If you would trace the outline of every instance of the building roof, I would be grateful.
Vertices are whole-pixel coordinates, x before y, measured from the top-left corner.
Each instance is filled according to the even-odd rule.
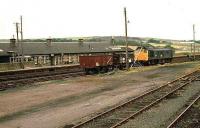
[[[42,42],[24,42],[23,45],[23,51],[24,55],[34,55],[53,54],[57,54],[80,53],[100,53],[116,51],[119,52],[125,51],[125,48],[121,47],[118,48],[113,46],[110,42],[51,42],[50,46],[48,43]],[[15,53],[21,54],[22,52],[22,50],[20,44],[15,44],[15,46],[10,43],[0,43],[0,56],[3,56],[8,55],[14,52]],[[132,51],[134,50],[128,49],[128,51]]]

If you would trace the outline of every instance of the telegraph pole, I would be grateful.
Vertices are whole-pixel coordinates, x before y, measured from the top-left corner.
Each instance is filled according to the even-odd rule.
[[[21,44],[22,56],[24,56],[23,53],[23,29],[22,16],[20,16],[21,29],[20,34],[21,32]]]
[[[194,53],[193,55],[194,57],[194,61],[195,59],[195,48],[196,50],[195,41],[195,24],[193,24],[193,37],[194,47],[193,45],[194,49],[194,51],[193,49]]]
[[[22,16],[20,16],[20,20],[21,28],[20,26],[21,30],[20,29],[21,37],[21,47],[22,61],[22,65],[24,69],[23,61],[24,63],[24,58],[23,45],[23,29]]]
[[[17,43],[19,43],[19,23],[17,22],[15,23],[16,27],[16,31],[17,39]]]
[[[13,23],[15,24],[15,27],[16,27],[16,38],[17,38],[17,41],[16,41],[17,43],[16,43],[17,44],[17,56],[19,57],[19,23],[18,22]],[[14,61],[16,61],[14,60]],[[14,36],[13,36],[14,37]],[[14,59],[14,58],[13,58]]]
[[[128,47],[127,34],[127,19],[126,6],[124,9],[125,25],[125,35],[126,49],[126,70],[130,69],[129,68],[128,55]]]

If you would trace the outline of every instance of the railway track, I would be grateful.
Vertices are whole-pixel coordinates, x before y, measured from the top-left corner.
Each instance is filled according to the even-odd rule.
[[[0,72],[0,91],[5,90],[9,88],[13,88],[17,86],[31,85],[29,84],[32,83],[38,82],[51,80],[58,79],[66,78],[71,76],[75,76],[84,75],[84,73],[81,68],[80,70],[79,64],[74,66],[70,66],[73,68],[66,68],[66,66],[54,67],[50,67],[24,70],[19,70],[4,72]],[[177,57],[174,57],[172,61],[172,63],[179,63],[184,62],[191,61],[190,58],[189,58],[185,56],[181,56]],[[195,57],[198,59],[200,58],[200,55],[199,55]]]
[[[81,69],[77,68],[72,70],[66,69],[66,70],[50,71],[38,72],[34,72],[26,73],[26,72],[22,74],[23,73],[19,74],[14,74],[4,75],[0,75],[0,81],[5,81],[16,80],[30,78],[45,76],[54,75],[60,74],[64,74],[72,72],[82,71]]]
[[[31,85],[32,84],[36,82],[41,82],[51,80],[62,79],[70,77],[74,77],[78,76],[85,75],[85,73],[82,69],[78,68],[74,68],[76,69],[70,70],[70,69],[54,71],[42,72],[35,72],[16,74],[10,75],[12,74],[6,75],[1,75],[0,78],[0,91],[5,90],[9,88],[13,88],[17,86]]]
[[[193,57],[194,58],[193,56],[188,56],[184,55],[186,56],[174,56],[172,60],[172,63],[180,63],[187,62],[194,61]],[[196,55],[195,57],[195,61],[200,60],[200,55]]]
[[[195,128],[200,127],[200,110],[199,112],[200,108],[200,94],[195,96],[194,96],[185,107],[185,109],[170,123],[167,128],[173,128],[184,127],[182,126],[187,127],[191,127]],[[192,117],[192,121],[188,121],[191,120]],[[197,105],[195,108],[196,103]],[[192,126],[189,125],[194,125]],[[188,119],[189,117],[190,119]],[[195,123],[194,121],[195,119]]]
[[[129,120],[134,118],[145,111],[157,104],[172,94],[193,82],[194,81],[199,79],[200,77],[200,71],[198,70],[197,70],[193,72],[177,79],[171,82],[157,88],[146,93],[142,95],[132,99],[120,105],[110,109],[88,120],[74,126],[71,128],[115,128],[122,125],[127,122]],[[68,128],[66,124],[65,128]]]

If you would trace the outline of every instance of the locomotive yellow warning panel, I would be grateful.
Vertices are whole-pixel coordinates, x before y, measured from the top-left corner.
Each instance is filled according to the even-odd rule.
[[[141,61],[148,61],[148,51],[145,49],[139,49],[141,50],[136,50],[134,54],[134,60]]]

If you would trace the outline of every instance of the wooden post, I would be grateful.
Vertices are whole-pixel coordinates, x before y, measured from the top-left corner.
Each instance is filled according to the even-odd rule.
[[[21,36],[21,45],[22,55],[24,58],[23,49],[23,29],[22,16],[20,16],[21,28],[21,32],[20,30]]]
[[[195,41],[195,24],[193,24],[193,37],[194,47],[193,45],[194,49],[193,52],[194,50],[193,56],[194,54],[194,61],[195,59],[195,48],[196,50]]]
[[[128,55],[128,47],[127,34],[127,19],[126,6],[124,9],[125,25],[125,35],[126,49],[126,70],[130,69],[129,68]]]
[[[21,64],[22,62],[22,68],[24,68],[24,58],[23,45],[23,27],[22,20],[22,16],[20,16],[20,21],[21,25],[20,29],[21,28],[20,32],[21,34],[21,44],[20,42],[21,46],[20,44],[21,48],[21,53],[22,57],[21,60],[22,58]]]
[[[17,39],[17,43],[19,43],[19,23],[16,22],[15,24],[16,26],[16,31]]]

